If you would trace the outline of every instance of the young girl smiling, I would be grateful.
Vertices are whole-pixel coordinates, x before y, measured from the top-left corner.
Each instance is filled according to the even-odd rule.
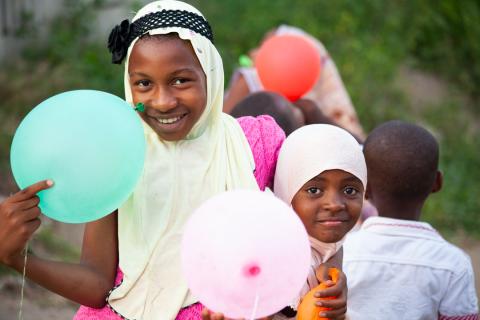
[[[88,307],[82,307],[74,319],[199,319],[203,307],[190,293],[180,270],[180,241],[185,223],[194,209],[207,199],[221,192],[238,188],[263,189],[272,183],[277,155],[285,135],[270,117],[245,118],[236,120],[222,112],[224,82],[222,60],[213,43],[213,35],[209,24],[198,10],[181,1],[164,0],[148,4],[138,12],[131,24],[127,19],[114,29],[108,39],[113,63],[122,63],[125,59],[125,99],[133,106],[142,103],[145,110],[138,113],[143,120],[147,149],[144,171],[136,188],[128,200],[117,210],[104,218],[86,225],[80,264],[71,264],[49,261],[29,254],[26,273],[29,278],[50,290]],[[44,181],[14,195],[0,204],[0,245],[0,258],[0,262],[20,271],[23,267],[22,249],[39,224],[38,191],[51,187],[53,183]]]
[[[295,310],[302,296],[318,285],[320,281],[326,281],[325,272],[325,266],[333,266],[341,270],[342,253],[341,248],[343,240],[348,231],[352,229],[360,214],[362,207],[367,178],[367,171],[364,157],[360,146],[353,136],[343,129],[335,126],[324,124],[316,124],[302,127],[294,132],[287,138],[282,146],[279,156],[275,175],[274,190],[276,195],[290,205],[301,219],[310,237],[312,256],[311,270],[306,283],[298,299],[292,303],[291,307]],[[338,299],[317,301],[317,305],[333,309],[324,312],[319,316],[331,319],[343,318],[346,312],[346,299],[345,290]],[[317,293],[317,297],[325,297],[332,296],[328,289]],[[346,286],[345,278],[342,273],[342,286]],[[284,319],[284,315],[278,315],[273,319]]]

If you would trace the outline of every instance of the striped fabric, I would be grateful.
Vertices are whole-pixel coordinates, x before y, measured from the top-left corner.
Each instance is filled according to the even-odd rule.
[[[469,314],[471,315],[455,316],[449,316],[439,315],[439,320],[479,320],[479,314]]]

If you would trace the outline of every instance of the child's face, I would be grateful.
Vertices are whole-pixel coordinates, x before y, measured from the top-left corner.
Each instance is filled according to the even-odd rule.
[[[301,188],[295,195],[292,201],[293,208],[300,218],[306,228],[309,235],[322,242],[331,243],[339,241],[355,224],[360,214],[362,208],[364,188],[360,180],[350,173],[340,170],[329,170],[323,172],[306,183]]]
[[[207,101],[206,77],[190,43],[175,37],[162,37],[155,36],[149,38],[141,39],[135,44],[131,52],[128,69],[133,99],[134,104],[141,102],[145,105],[145,112],[139,113],[145,122],[164,140],[173,141],[184,139],[201,116],[205,108]]]

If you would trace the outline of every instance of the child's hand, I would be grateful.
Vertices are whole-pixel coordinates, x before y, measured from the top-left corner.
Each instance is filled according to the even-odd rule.
[[[202,311],[202,320],[228,320],[220,313],[214,313],[205,308]]]
[[[38,206],[40,200],[37,195],[38,192],[50,188],[54,183],[49,180],[44,180],[26,188],[9,197],[0,204],[0,263],[13,267],[16,261],[22,260],[21,254],[32,235],[40,226],[40,221],[39,217],[41,212]]]
[[[330,308],[333,310],[322,311],[321,317],[327,318],[333,320],[341,320],[345,319],[346,315],[347,307],[347,297],[348,291],[346,278],[345,274],[341,271],[339,271],[339,276],[337,282],[335,283],[331,281],[328,275],[328,268],[322,269],[324,268],[319,268],[316,273],[317,277],[319,281],[324,283],[328,288],[323,290],[320,290],[315,293],[315,298],[337,297],[329,300],[323,300],[316,302],[316,305],[320,307]]]
[[[206,308],[205,307],[202,311],[202,320],[233,320],[225,317],[224,316],[224,315],[220,313],[214,313],[210,311]],[[274,317],[265,317],[258,320],[269,320],[273,318]]]

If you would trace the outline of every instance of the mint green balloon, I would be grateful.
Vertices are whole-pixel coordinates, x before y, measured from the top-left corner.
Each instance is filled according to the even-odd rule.
[[[143,171],[146,145],[141,120],[132,107],[120,98],[104,92],[91,90],[78,90],[58,94],[42,102],[29,113],[21,123],[14,136],[11,148],[10,160],[14,178],[21,189],[42,180],[49,179],[54,180],[54,186],[39,193],[41,212],[54,220],[71,223],[82,223],[96,220],[107,215],[122,205],[133,191]]]

